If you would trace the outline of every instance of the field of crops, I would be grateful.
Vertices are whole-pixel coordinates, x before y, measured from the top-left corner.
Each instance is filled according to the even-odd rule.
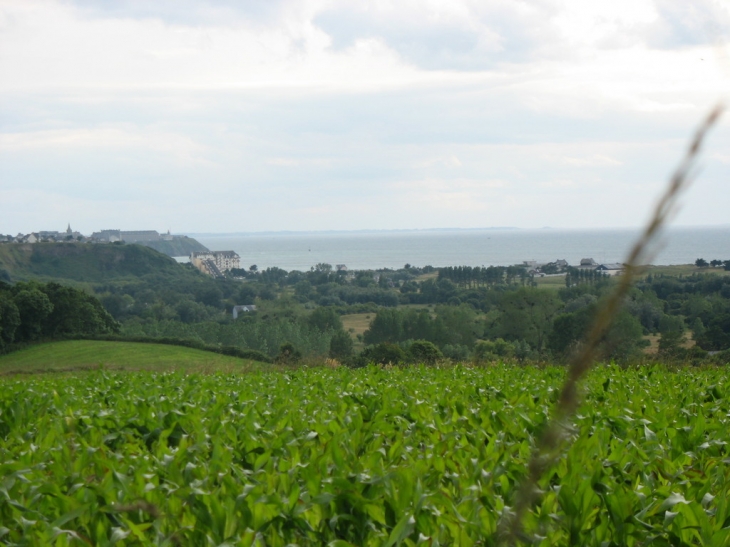
[[[517,486],[524,474],[533,438],[543,425],[563,376],[561,369],[505,368],[310,369],[285,373],[213,374],[91,372],[78,375],[0,380],[0,545],[333,545],[496,545],[500,519],[508,513]],[[728,461],[730,375],[723,369],[669,371],[660,367],[630,370],[604,367],[593,372],[586,385],[587,400],[573,423],[574,444],[540,485],[544,493],[525,524],[534,545],[727,545],[730,541],[730,467]]]

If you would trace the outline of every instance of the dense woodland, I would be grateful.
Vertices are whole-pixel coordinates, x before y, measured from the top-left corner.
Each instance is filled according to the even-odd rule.
[[[565,361],[577,347],[599,305],[615,281],[596,272],[568,271],[564,286],[557,290],[538,286],[523,267],[406,267],[396,270],[337,272],[329,264],[319,264],[307,271],[287,271],[277,268],[236,270],[226,279],[213,279],[152,250],[133,245],[81,248],[69,245],[48,247],[37,245],[0,263],[7,281],[0,286],[0,347],[6,348],[15,343],[81,334],[95,335],[119,332],[122,336],[178,339],[257,350],[273,358],[290,359],[331,357],[356,366],[369,361],[395,362],[444,358],[459,360]],[[659,359],[698,362],[716,359],[715,353],[730,349],[730,277],[722,269],[723,262],[706,263],[707,272],[683,276],[650,275],[636,283],[603,343],[603,358],[623,362],[641,359],[650,334],[659,338]],[[357,336],[347,330],[341,316],[366,313],[370,328]],[[232,319],[233,305],[256,304],[257,310]],[[28,279],[58,279],[46,284]]]

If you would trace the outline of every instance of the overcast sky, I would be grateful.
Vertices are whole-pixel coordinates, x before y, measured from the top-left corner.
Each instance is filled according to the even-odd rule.
[[[67,221],[84,233],[106,228],[208,232],[516,226],[521,227],[620,227],[640,225],[702,116],[730,91],[730,3],[725,0],[351,0],[163,0],[0,0],[0,233],[65,229]],[[696,182],[687,195],[677,222],[684,225],[730,224],[730,114],[707,142]]]

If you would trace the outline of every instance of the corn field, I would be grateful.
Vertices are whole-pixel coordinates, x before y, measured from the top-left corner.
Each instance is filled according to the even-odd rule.
[[[545,424],[564,378],[564,369],[498,366],[487,368],[425,368],[305,369],[284,373],[198,375],[94,372],[85,375],[0,379],[0,545],[248,546],[323,545],[340,546],[498,545],[502,521],[508,517],[535,439]],[[542,494],[524,519],[525,542],[535,545],[635,546],[644,545],[727,545],[730,541],[730,468],[728,462],[730,374],[724,369],[619,368],[607,365],[591,371],[585,383],[585,401],[567,428],[574,441],[539,483]]]

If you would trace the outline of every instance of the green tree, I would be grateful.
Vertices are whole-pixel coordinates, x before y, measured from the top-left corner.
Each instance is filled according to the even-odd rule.
[[[702,349],[710,351],[720,351],[730,349],[730,312],[721,312],[716,314],[708,321],[706,329],[704,333],[696,338],[698,344]]]
[[[118,329],[118,325],[111,315],[104,309],[98,299],[82,291],[55,283],[50,283],[40,288],[48,297],[52,305],[52,310],[43,323],[43,336],[56,337],[75,334],[98,334],[116,332]]]
[[[555,319],[547,341],[547,348],[552,351],[554,355],[566,357],[574,350],[577,344],[584,336],[591,321],[595,306],[590,306],[571,313],[566,313],[558,315]]]
[[[515,353],[515,346],[501,338],[497,338],[496,340],[484,340],[477,342],[477,343],[474,349],[474,359],[479,362],[504,360],[513,357]]]
[[[360,358],[366,362],[364,363],[385,364],[398,364],[403,363],[406,359],[406,355],[404,351],[399,345],[386,342],[373,346],[369,346],[361,353]]]
[[[285,342],[280,346],[278,355],[275,360],[277,363],[288,364],[293,364],[301,360],[302,355],[300,351],[295,348],[294,345],[288,342]]]
[[[643,330],[640,322],[627,311],[623,310],[618,313],[613,322],[611,327],[603,339],[601,346],[601,353],[605,359],[612,359],[621,362],[626,362],[641,355],[641,348],[645,346],[643,335]]]
[[[397,342],[402,339],[403,325],[403,313],[396,309],[383,309],[377,312],[375,317],[371,322],[369,327],[364,334],[364,342],[369,345],[378,344],[384,342]]]
[[[410,361],[414,363],[432,365],[443,358],[443,355],[439,349],[431,342],[424,340],[416,340],[408,348],[407,356]]]
[[[337,330],[333,335],[330,341],[329,357],[335,359],[340,360],[344,360],[352,356],[354,348],[353,340],[349,334],[343,330]]]
[[[14,342],[16,332],[21,323],[19,311],[15,303],[9,293],[0,292],[0,351]]]
[[[684,322],[681,317],[665,315],[660,321],[659,330],[661,336],[658,345],[658,349],[660,354],[668,356],[672,356],[679,353],[681,345],[684,340],[684,333],[685,327]]]
[[[17,331],[21,335],[17,338],[21,341],[28,341],[37,339],[42,335],[44,322],[53,310],[53,305],[47,295],[31,284],[28,288],[23,288],[15,294],[13,299],[19,312],[21,322]]]
[[[330,307],[318,307],[311,313],[307,319],[308,324],[321,332],[342,330],[343,326],[340,317],[334,309]]]
[[[202,304],[189,300],[182,300],[174,308],[180,321],[184,323],[195,323],[205,321],[208,317],[208,313],[206,307]]]
[[[331,264],[325,263],[319,263],[314,267],[314,271],[324,273],[329,273],[331,272],[333,268]]]
[[[542,289],[524,287],[504,295],[499,307],[501,312],[499,331],[501,332],[502,337],[508,340],[524,340],[539,352],[543,350],[547,337],[551,330],[553,320],[562,305],[561,300],[554,292]]]

